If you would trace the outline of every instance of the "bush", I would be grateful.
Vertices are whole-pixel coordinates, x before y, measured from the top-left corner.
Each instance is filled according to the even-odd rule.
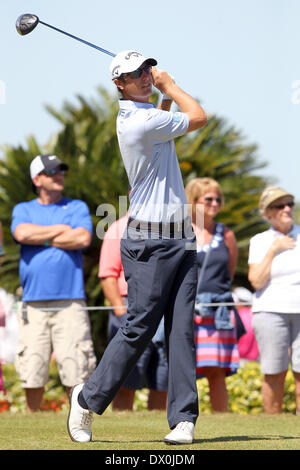
[[[260,365],[256,362],[247,362],[235,374],[226,378],[226,382],[229,399],[229,411],[241,414],[255,414],[263,412],[263,407],[261,391],[263,376],[260,371]],[[283,406],[283,412],[296,412],[295,391],[295,385],[292,371],[289,369],[287,373],[285,384],[285,392]],[[208,380],[205,378],[197,381],[199,400],[199,411],[203,413],[211,413]]]
[[[26,411],[26,403],[25,394],[20,381],[13,364],[2,364],[2,372],[4,384],[6,392],[0,392],[0,412],[8,410],[13,413]],[[49,373],[49,381],[46,386],[42,406],[42,410],[46,410],[59,411],[66,408],[67,406],[68,399],[63,386],[61,385],[55,361],[51,361]]]
[[[255,362],[249,362],[239,369],[237,373],[231,376],[226,378],[226,382],[229,396],[229,411],[240,414],[255,414],[262,413],[263,409],[261,393],[261,388],[263,377],[260,371],[260,365]],[[0,412],[9,410],[11,412],[24,412],[26,408],[25,396],[13,364],[3,364],[2,368],[4,384],[7,393],[0,392]],[[61,411],[67,408],[67,396],[60,382],[55,361],[52,361],[50,365],[50,374],[49,381],[45,389],[43,405],[43,410]],[[295,413],[296,409],[295,396],[295,385],[292,371],[289,369],[287,373],[285,384],[285,392],[283,406],[283,412]],[[199,412],[207,414],[211,413],[208,382],[206,378],[197,380],[197,384],[199,399]],[[136,392],[134,404],[134,411],[147,410],[148,389],[143,389]]]

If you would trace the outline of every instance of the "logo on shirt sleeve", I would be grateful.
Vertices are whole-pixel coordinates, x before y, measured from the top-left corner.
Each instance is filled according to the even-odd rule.
[[[173,122],[177,123],[181,121],[182,117],[181,118],[181,113],[177,112],[176,112],[174,113],[173,114]]]

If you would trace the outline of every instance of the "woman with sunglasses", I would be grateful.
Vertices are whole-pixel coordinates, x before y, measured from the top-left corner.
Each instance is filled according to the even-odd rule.
[[[271,224],[269,229],[255,236],[250,240],[249,257],[249,280],[255,290],[252,309],[254,313],[253,326],[256,336],[260,353],[261,371],[264,375],[262,390],[263,405],[265,413],[280,413],[282,409],[285,377],[290,363],[294,374],[296,389],[296,404],[298,412],[300,411],[300,237],[300,227],[294,224],[293,216],[294,198],[289,192],[275,186],[270,186],[262,193],[259,204],[260,214]]]
[[[186,193],[188,202],[191,206],[192,212],[193,226],[197,240],[198,282],[196,304],[202,304],[195,312],[194,321],[196,352],[196,368],[197,378],[207,377],[209,385],[211,407],[213,412],[225,412],[228,408],[228,397],[225,380],[226,376],[236,373],[239,366],[239,356],[234,322],[231,309],[226,306],[209,306],[209,304],[234,302],[231,295],[231,285],[237,263],[238,251],[235,237],[232,231],[221,223],[216,223],[215,219],[223,205],[223,197],[221,187],[213,178],[194,178],[186,185]]]

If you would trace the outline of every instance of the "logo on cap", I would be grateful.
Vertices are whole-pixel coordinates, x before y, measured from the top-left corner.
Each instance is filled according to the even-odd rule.
[[[142,54],[138,52],[134,51],[132,51],[128,53],[125,57],[126,60],[128,60],[132,57],[130,56],[138,57],[142,56]]]
[[[119,69],[121,65],[117,65],[117,66],[113,68],[112,73],[114,75],[118,74],[117,70]]]

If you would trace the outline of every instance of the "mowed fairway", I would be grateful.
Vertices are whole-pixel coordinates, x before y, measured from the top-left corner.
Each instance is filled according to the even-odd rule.
[[[66,427],[67,411],[55,412],[42,412],[34,414],[12,414],[6,411],[0,414],[0,450],[7,450],[162,450],[166,451],[187,450],[300,450],[300,416],[285,414],[273,416],[263,414],[250,416],[239,415],[230,413],[217,415],[200,415],[196,426],[195,441],[194,445],[180,446],[168,446],[162,442],[164,435],[168,433],[168,428],[165,413],[141,411],[137,412],[108,412],[101,416],[96,415],[93,424],[93,442],[82,444],[72,442],[69,438]]]

